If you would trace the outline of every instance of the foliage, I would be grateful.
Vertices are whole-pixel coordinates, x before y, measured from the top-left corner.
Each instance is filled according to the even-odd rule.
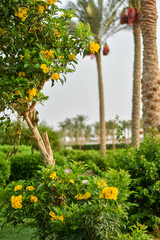
[[[100,145],[98,144],[84,144],[86,145],[82,145],[81,148],[83,150],[98,150],[100,149]],[[127,147],[125,146],[130,147],[130,144],[120,143],[121,144],[117,143],[119,144],[115,144],[115,148],[118,149],[124,148]],[[113,149],[113,144],[106,144],[106,148],[107,150],[109,149]],[[73,145],[72,148],[75,149],[79,149],[79,145]]]
[[[136,223],[137,221],[143,224],[148,225],[151,230],[156,229],[159,223],[160,211],[159,207],[160,203],[159,194],[160,196],[160,156],[160,139],[159,135],[156,131],[151,133],[147,133],[144,140],[141,144],[139,149],[134,149],[132,148],[124,151],[116,156],[115,160],[110,167],[117,169],[123,169],[128,170],[131,176],[132,180],[131,184],[131,188],[135,193],[131,195],[130,200],[131,202],[135,202],[138,206],[133,206],[130,210],[130,219],[131,223]]]
[[[130,228],[131,232],[131,233],[126,234],[122,235],[119,235],[117,239],[118,240],[154,240],[154,237],[152,235],[148,234],[147,233],[147,229],[146,231],[147,227],[144,225],[138,224],[136,225],[135,225]]]
[[[41,90],[47,80],[51,79],[53,85],[58,78],[63,83],[66,79],[62,77],[65,73],[74,71],[73,65],[77,63],[76,56],[83,49],[87,50],[91,38],[89,27],[79,23],[74,30],[71,27],[71,20],[74,15],[73,12],[62,9],[57,6],[56,1],[47,1],[29,0],[21,1],[10,0],[6,6],[5,0],[1,2],[1,9],[0,13],[1,17],[0,26],[0,32],[1,36],[0,41],[0,90],[1,100],[0,98],[1,111],[8,109],[20,112],[25,110],[30,102],[41,102],[46,99]]]
[[[44,166],[36,178],[29,181],[21,181],[10,183],[6,188],[4,192],[4,199],[6,199],[5,207],[2,214],[6,216],[6,223],[11,223],[15,225],[22,223],[35,227],[36,231],[34,236],[38,236],[41,239],[52,239],[61,240],[66,239],[71,240],[75,239],[79,240],[106,239],[113,239],[125,224],[124,220],[127,220],[127,209],[129,205],[127,200],[130,193],[129,188],[130,178],[128,173],[124,171],[117,172],[116,170],[112,170],[108,171],[104,179],[97,176],[89,177],[82,175],[86,170],[84,165],[80,163],[70,163],[68,168],[58,167],[56,166],[53,170],[50,166],[47,170]]]
[[[38,123],[38,128],[39,132],[41,135],[45,132],[47,131],[47,132],[50,142],[51,147],[53,151],[57,151],[61,150],[62,147],[60,141],[60,136],[58,132],[54,131],[52,127],[49,127],[44,121],[39,124]],[[28,127],[23,126],[22,129],[21,140],[21,144],[28,145],[32,146],[33,150],[35,148],[37,149],[35,141]]]
[[[1,219],[0,226],[0,239],[3,240],[14,240],[12,239],[21,240],[28,240],[32,237],[34,230],[29,227],[24,229],[22,229],[22,225],[18,225],[20,226],[16,228],[15,227],[9,224],[2,229],[1,228],[3,224],[4,219]]]
[[[45,132],[47,131],[51,146],[52,150],[57,151],[61,150],[62,147],[60,141],[60,134],[56,131],[54,131],[52,127],[48,126],[44,121],[39,124],[38,123],[38,128],[41,135]],[[12,122],[12,124],[11,126],[7,128],[7,132],[2,130],[1,128],[0,133],[0,143],[3,145],[14,145],[16,141],[16,140],[19,136],[19,134],[16,122]],[[37,147],[34,139],[28,127],[24,124],[22,126],[22,130],[20,130],[20,143],[21,145],[32,146],[33,149],[37,149]],[[19,152],[19,149],[18,150]]]
[[[39,166],[44,166],[44,162],[40,153],[39,152],[29,153],[23,152],[16,155],[12,155],[9,159],[11,167],[11,172],[10,181],[16,181],[20,179],[29,179],[33,177],[35,173],[39,168]]]
[[[5,185],[7,180],[9,179],[10,173],[10,165],[6,159],[6,157],[5,153],[1,152],[0,153],[0,187],[1,187]]]

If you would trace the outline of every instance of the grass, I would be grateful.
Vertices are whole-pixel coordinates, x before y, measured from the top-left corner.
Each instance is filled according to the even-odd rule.
[[[23,229],[22,228],[22,224],[21,226],[17,226],[15,227],[10,224],[5,225],[3,229],[1,227],[3,223],[3,219],[1,223],[0,221],[0,239],[3,240],[28,240],[33,236],[34,230],[35,229],[32,229],[28,227],[27,227]]]

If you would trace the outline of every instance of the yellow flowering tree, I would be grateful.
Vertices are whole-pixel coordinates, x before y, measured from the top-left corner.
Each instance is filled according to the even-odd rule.
[[[67,11],[57,6],[57,2],[60,3],[60,0],[10,0],[8,4],[4,1],[0,1],[0,88],[0,117],[1,125],[5,124],[9,125],[11,121],[8,110],[12,110],[12,114],[16,112],[18,116],[26,121],[32,133],[44,160],[45,164],[50,164],[54,166],[54,161],[47,134],[41,137],[36,126],[35,115],[36,111],[35,107],[37,103],[41,103],[48,98],[41,92],[46,82],[50,80],[52,87],[56,81],[61,81],[62,83],[66,80],[65,73],[74,71],[74,64],[77,64],[76,55],[85,51],[89,48],[91,40],[91,33],[89,27],[85,26],[81,23],[78,23],[74,30],[70,27],[72,18],[74,15],[74,11]]]
[[[117,233],[126,225],[127,209],[130,204],[127,199],[130,194],[129,188],[128,187],[131,180],[129,174],[123,170],[119,172],[115,170],[110,170],[102,176],[87,176],[83,175],[86,171],[86,167],[80,162],[75,163],[69,163],[70,172],[67,172],[65,167],[56,165],[53,170],[52,166],[44,167],[38,173],[37,178],[27,181],[11,182],[5,189],[4,194],[5,204],[1,215],[6,217],[4,224],[11,223],[15,225],[23,223],[24,228],[26,226],[25,223],[33,225],[35,231],[33,235],[33,239],[53,239],[54,235],[56,240],[61,239],[71,239],[90,240],[101,239],[117,239]]]

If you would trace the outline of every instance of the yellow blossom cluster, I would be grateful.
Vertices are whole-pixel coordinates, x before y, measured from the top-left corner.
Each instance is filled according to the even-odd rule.
[[[102,187],[107,186],[106,181],[105,183],[102,179],[98,182],[97,183],[98,188]]]
[[[21,129],[18,129],[17,131],[17,135],[18,133],[20,136],[21,132]]]
[[[102,191],[99,196],[101,198],[110,199],[117,200],[118,190],[116,187],[105,187]]]
[[[25,77],[25,72],[19,72],[18,75],[20,78],[21,76]]]
[[[61,221],[65,220],[64,219],[64,217],[62,216],[56,215],[54,212],[50,211],[49,214],[51,216],[51,220],[55,220],[59,219]]]
[[[14,187],[14,191],[17,191],[22,189],[22,185],[18,185]]]
[[[36,189],[32,186],[28,186],[27,185],[26,190],[33,191]]]
[[[90,44],[90,52],[93,53],[98,52],[100,48],[100,45],[98,43],[92,42]]]
[[[58,178],[56,172],[53,172],[52,175],[51,173],[49,177],[53,179],[51,180],[54,180]]]
[[[38,200],[39,199],[35,196],[31,196],[30,198],[30,202],[31,201],[36,203]]]
[[[21,53],[20,56],[21,61],[24,57]]]
[[[13,195],[11,198],[11,202],[12,208],[19,209],[17,208],[21,209],[22,207],[22,203],[21,205],[23,197],[24,196],[20,195],[16,197]]]
[[[41,64],[40,68],[42,69],[44,73],[48,73],[49,72],[49,68],[45,65],[47,64]]]
[[[59,38],[61,35],[59,31],[58,30],[54,32],[57,36]]]
[[[88,191],[83,195],[79,193],[74,197],[78,200],[86,199],[85,200],[89,198],[91,195]]]
[[[53,80],[55,80],[59,79],[59,74],[57,73],[53,73],[51,76],[52,81]]]
[[[56,0],[47,0],[47,4],[50,4],[51,5],[56,3]]]
[[[75,183],[73,179],[70,179],[69,182],[73,184]]]
[[[25,8],[18,8],[18,12],[15,12],[15,16],[17,16],[23,20],[21,21],[26,21],[24,20],[28,17],[27,13],[28,9],[24,7]]]
[[[72,55],[68,55],[68,58],[72,60],[75,60],[76,56],[75,54],[70,54]]]
[[[7,34],[7,31],[2,29],[1,27],[0,29],[0,33],[3,35]]]
[[[45,8],[45,7],[40,5],[39,7],[38,5],[38,12],[39,10],[42,14],[44,12]]]
[[[34,88],[30,89],[27,91],[27,94],[29,94],[29,98],[31,102],[33,98],[36,94],[36,89]],[[28,99],[27,96],[26,99]]]
[[[46,58],[54,58],[54,53],[53,55],[54,51],[50,49],[48,52],[48,50],[40,51],[44,56]]]

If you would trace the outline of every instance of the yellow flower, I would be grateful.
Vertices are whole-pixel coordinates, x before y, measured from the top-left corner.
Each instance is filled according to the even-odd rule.
[[[27,94],[29,94],[29,98],[31,102],[33,98],[35,95],[36,97],[36,89],[34,88],[30,89],[27,91]]]
[[[21,135],[19,134],[21,134],[21,129],[18,129],[17,134]]]
[[[62,216],[57,216],[58,219],[62,221],[64,220],[64,217]]]
[[[13,195],[11,198],[11,202],[12,208],[19,209],[17,208],[21,209],[22,207],[22,203],[21,205],[23,197],[24,196],[20,195],[16,197]]]
[[[63,14],[61,14],[61,17],[65,17],[65,15]]]
[[[101,193],[100,192],[99,198],[103,198],[105,196]]]
[[[19,72],[18,74],[19,78],[21,76],[25,77],[25,73],[23,72]]]
[[[118,190],[116,187],[111,187],[110,190],[111,188],[111,193],[110,198],[116,200],[117,200]]]
[[[56,215],[54,212],[50,211],[49,214],[51,216],[51,220],[55,220],[59,219],[61,221],[65,220],[64,219],[64,217],[62,216]]]
[[[98,189],[99,188],[103,186],[107,186],[106,182],[104,182],[101,178],[100,182],[97,182]]]
[[[31,196],[30,198],[30,202],[31,201],[36,203],[38,200],[39,199],[35,196]]]
[[[21,7],[23,8],[18,8],[18,12],[15,12],[15,16],[16,16],[22,19],[22,21],[26,21],[24,20],[28,17],[27,13],[28,9],[24,7],[25,8]]]
[[[84,196],[85,199],[87,199],[92,195],[87,191]]]
[[[73,16],[73,14],[70,14],[69,17],[72,18]]]
[[[70,54],[72,55],[68,55],[69,59],[75,60],[76,56],[75,54]]]
[[[53,73],[51,76],[52,81],[53,80],[55,80],[59,79],[59,74],[57,73]]]
[[[69,179],[71,180],[69,182],[73,184],[75,183],[73,179]]]
[[[98,43],[92,42],[90,44],[90,52],[93,53],[98,52],[100,48],[100,45]]]
[[[117,200],[118,190],[116,187],[105,187],[100,194],[99,197],[100,198],[110,199]]]
[[[22,185],[18,185],[14,187],[14,191],[17,191],[22,189]]]
[[[24,57],[21,53],[20,56],[21,61]]]
[[[27,185],[26,190],[33,191],[36,189],[32,186],[28,186]]]
[[[51,173],[49,177],[53,179],[51,180],[54,180],[58,178],[56,172],[53,172],[52,175]]]
[[[43,13],[45,8],[43,7],[45,6],[38,6],[38,12],[39,10],[42,14]]]
[[[111,192],[110,187],[106,187],[102,190],[102,194],[104,194],[105,199],[110,199]]]
[[[74,197],[78,200],[87,199],[92,195],[88,192],[88,191],[83,195],[79,193]]]
[[[42,69],[44,73],[48,73],[49,72],[49,68],[45,65],[47,64],[41,64],[40,68]]]
[[[56,3],[56,0],[47,0],[47,4],[51,4],[51,5]]]

